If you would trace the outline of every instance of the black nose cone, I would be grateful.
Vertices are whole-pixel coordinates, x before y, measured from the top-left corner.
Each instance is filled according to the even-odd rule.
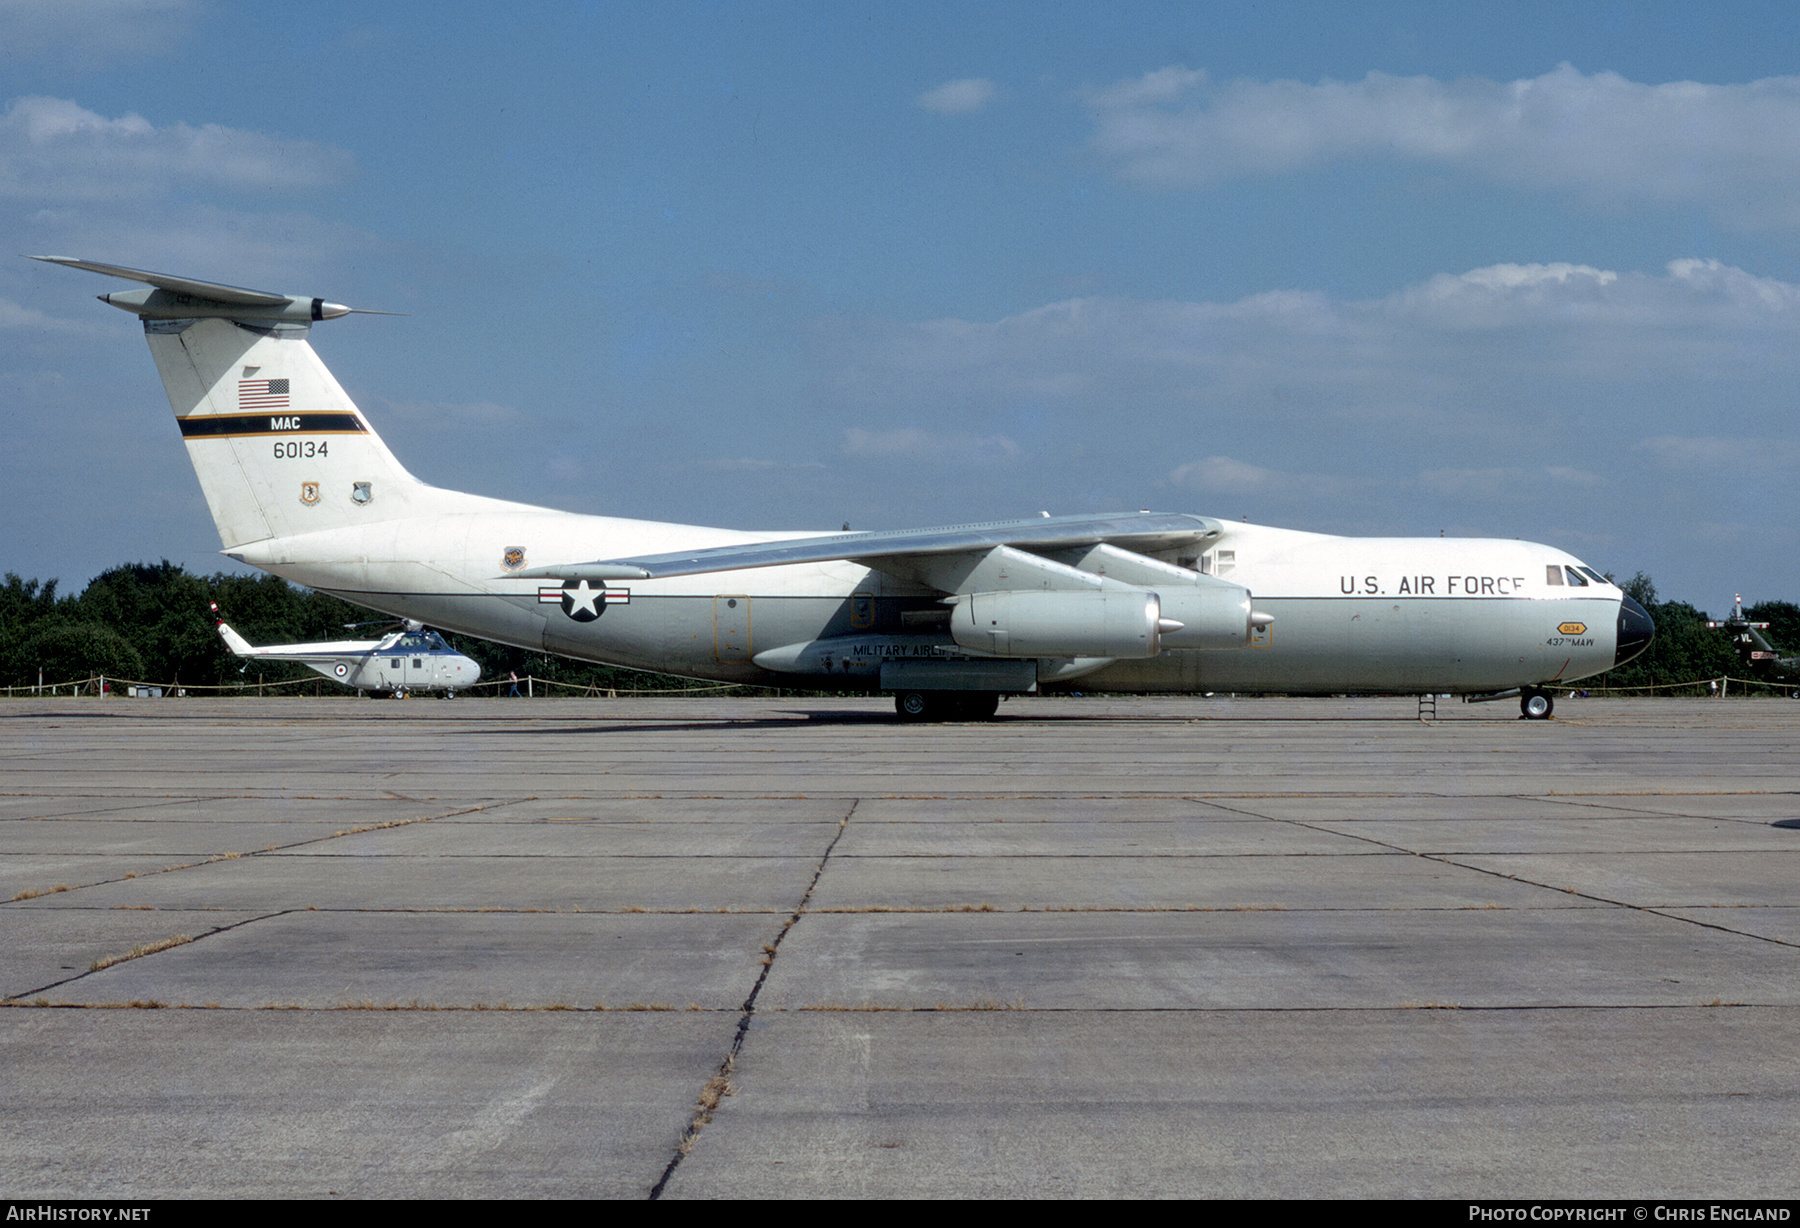
[[[1618,614],[1615,665],[1620,665],[1638,656],[1650,645],[1655,633],[1653,620],[1639,603],[1629,596],[1623,596]]]

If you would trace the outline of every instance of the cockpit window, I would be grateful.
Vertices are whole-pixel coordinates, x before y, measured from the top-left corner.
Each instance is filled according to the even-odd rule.
[[[1562,586],[1564,583],[1561,566],[1554,564],[1548,564],[1546,580],[1548,585],[1557,586]]]
[[[448,646],[439,634],[429,629],[418,632],[406,632],[393,642],[393,646],[411,650],[449,651]]]
[[[1580,570],[1593,580],[1596,584],[1604,586],[1610,583],[1604,576],[1586,565],[1581,565]]]
[[[1575,567],[1570,566],[1565,568],[1568,577],[1568,581],[1571,586],[1589,586],[1589,581]]]

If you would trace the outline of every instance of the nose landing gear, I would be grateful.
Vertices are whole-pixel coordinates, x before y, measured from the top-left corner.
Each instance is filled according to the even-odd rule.
[[[1520,694],[1520,706],[1523,719],[1542,720],[1550,718],[1554,708],[1554,700],[1549,692],[1540,688],[1524,688]]]

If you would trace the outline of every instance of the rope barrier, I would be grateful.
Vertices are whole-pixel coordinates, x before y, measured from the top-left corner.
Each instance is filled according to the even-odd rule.
[[[271,692],[332,681],[322,677],[218,684],[160,683],[102,675],[40,684],[9,685],[4,689],[7,697],[53,696],[59,694],[80,695],[128,695],[133,690],[160,691],[165,698],[202,694],[243,695],[252,691],[258,696]],[[715,694],[719,692],[742,689],[750,683],[710,684],[679,688],[637,688],[566,682],[529,675],[518,678],[516,684],[529,690],[543,689],[548,697],[554,688],[589,698]],[[515,686],[512,678],[482,681],[455,689],[459,694],[491,689],[496,697],[500,697],[500,689]],[[348,696],[351,689],[334,681],[332,695]]]
[[[260,698],[267,693],[330,681],[310,678],[218,684],[157,683],[92,674],[85,678],[63,680],[55,683],[11,685],[4,689],[8,698],[60,695],[128,695],[132,691],[159,691],[164,698],[206,694],[243,696],[252,691]],[[635,688],[568,682],[529,675],[516,679],[487,680],[455,689],[462,694],[491,689],[494,697],[503,697],[500,688],[525,687],[528,693],[516,698],[534,697],[538,688],[551,698],[557,689],[572,697],[605,699],[686,695],[714,695],[756,685],[740,683],[718,683],[676,688]],[[1620,687],[1599,681],[1590,687],[1579,683],[1553,685],[1549,690],[1586,690],[1604,697],[1684,690],[1699,691],[1699,697],[1729,698],[1733,685],[1740,689],[1740,698],[1752,688],[1800,695],[1800,681],[1787,682],[1720,676],[1685,681]],[[333,696],[348,696],[350,689],[333,681]]]
[[[1586,689],[1597,692],[1603,696],[1626,693],[1666,691],[1689,689],[1706,689],[1706,697],[1726,697],[1733,685],[1743,688],[1760,688],[1778,691],[1800,691],[1800,682],[1788,682],[1741,678],[1728,675],[1676,682],[1630,686],[1616,686],[1598,680],[1593,687],[1584,687],[1581,683],[1567,684],[1573,689]],[[1564,687],[1559,684],[1551,690],[1560,690]]]

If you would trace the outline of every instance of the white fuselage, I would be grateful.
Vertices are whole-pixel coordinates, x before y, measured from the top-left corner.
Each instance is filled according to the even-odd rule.
[[[900,701],[925,691],[1015,691],[1080,680],[1083,688],[1154,691],[1495,692],[1569,682],[1601,672],[1650,642],[1648,616],[1602,577],[1557,548],[1517,541],[1337,537],[1178,515],[1073,516],[886,534],[763,534],[562,513],[428,486],[406,472],[308,344],[304,299],[281,299],[247,319],[242,290],[63,260],[178,292],[177,301],[120,303],[138,315],[227,554],[257,567],[387,613],[508,644],[598,662],[719,680],[893,691]]]
[[[810,564],[591,585],[596,595],[572,617],[553,582],[506,578],[508,560],[521,570],[539,559],[634,556],[791,537],[577,515],[500,504],[479,514],[421,518],[264,542],[231,551],[246,562],[389,613],[519,646],[583,659],[729,681],[796,685],[795,676],[760,667],[753,658],[775,649],[844,637],[920,638],[904,615],[941,607],[942,595],[853,563]],[[1251,589],[1257,609],[1274,617],[1243,649],[1228,652],[1168,651],[1143,661],[1092,661],[1057,675],[1095,690],[1339,692],[1353,690],[1480,692],[1587,677],[1613,666],[1621,593],[1609,584],[1549,585],[1549,570],[1580,566],[1573,557],[1552,547],[1506,540],[1346,538],[1229,522],[1199,562],[1203,571]],[[844,669],[840,659],[819,685],[874,686],[874,670]]]

